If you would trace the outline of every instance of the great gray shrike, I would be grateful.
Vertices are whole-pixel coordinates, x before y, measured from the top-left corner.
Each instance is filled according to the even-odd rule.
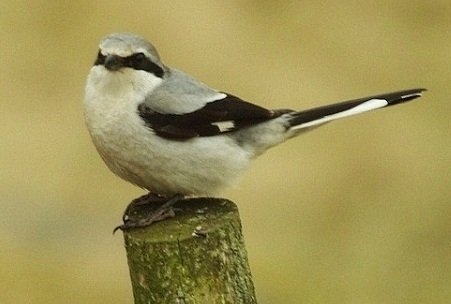
[[[420,97],[424,89],[413,89],[352,100],[302,111],[284,110],[269,110],[245,101],[237,97],[211,88],[187,74],[163,64],[154,46],[142,37],[129,33],[114,33],[101,40],[97,57],[88,75],[84,102],[86,123],[97,151],[110,169],[121,178],[150,192],[167,198],[194,195],[212,195],[233,182],[249,165],[252,159],[274,146],[305,131],[334,120],[401,103]]]

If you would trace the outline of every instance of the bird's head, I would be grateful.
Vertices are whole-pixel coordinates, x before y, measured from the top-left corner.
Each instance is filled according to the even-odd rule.
[[[88,81],[99,88],[112,92],[119,90],[136,90],[141,91],[144,95],[148,93],[161,83],[167,71],[167,69],[161,61],[157,51],[153,45],[143,38],[137,35],[130,33],[114,33],[107,36],[100,41],[97,57],[91,70]]]

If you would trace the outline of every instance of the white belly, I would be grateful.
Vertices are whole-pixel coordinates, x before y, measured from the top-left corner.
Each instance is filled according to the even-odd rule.
[[[155,135],[139,116],[136,110],[137,104],[133,102],[122,104],[110,99],[99,100],[98,98],[91,100],[87,98],[85,105],[85,116],[87,125],[94,143],[100,155],[111,170],[120,177],[136,185],[156,193],[169,195],[176,194],[214,194],[221,188],[231,183],[249,165],[250,159],[249,153],[237,146],[234,140],[227,136],[202,137],[181,141],[168,140]]]

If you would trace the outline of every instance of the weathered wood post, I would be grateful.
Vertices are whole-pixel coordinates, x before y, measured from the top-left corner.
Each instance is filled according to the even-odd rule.
[[[124,236],[135,304],[152,303],[159,303],[170,304],[175,303],[194,304],[203,303],[207,304],[224,303],[237,304],[242,303],[251,304],[256,303],[256,299],[241,228],[241,224],[237,208],[233,202],[224,199],[206,198],[196,198],[180,201],[175,205],[177,216],[153,224],[147,228],[124,231]]]

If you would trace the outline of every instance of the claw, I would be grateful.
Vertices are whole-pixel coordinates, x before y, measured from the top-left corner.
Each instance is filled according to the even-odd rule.
[[[124,231],[137,228],[141,228],[149,226],[153,223],[159,221],[175,216],[175,210],[172,205],[185,197],[182,195],[175,195],[168,200],[162,196],[157,194],[148,194],[133,200],[127,207],[122,218],[124,223],[114,228],[113,235],[118,230]],[[139,212],[132,212],[141,207],[143,209],[146,207],[153,207],[151,211],[147,211],[146,217],[139,217]],[[155,204],[165,202],[160,206],[155,209]]]

